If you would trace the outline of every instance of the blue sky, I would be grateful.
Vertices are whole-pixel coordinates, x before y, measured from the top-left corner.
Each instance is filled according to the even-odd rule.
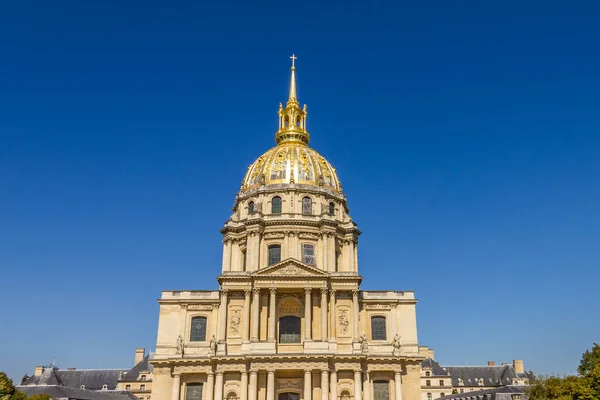
[[[592,1],[314,2],[88,1],[35,2],[25,1],[3,3],[0,17],[0,260],[4,327],[0,331],[0,368],[16,378],[54,360],[60,367],[125,367],[131,365],[135,347],[154,348],[161,289],[215,289],[222,251],[219,230],[228,216],[246,167],[273,144],[278,103],[286,100],[290,53],[297,53],[299,101],[308,104],[311,144],[336,167],[360,229],[359,266],[366,289],[416,290],[419,342],[434,348],[441,364],[468,365],[524,359],[526,368],[541,373],[574,373],[582,352],[599,338],[598,308],[600,201],[600,51],[600,3]]]

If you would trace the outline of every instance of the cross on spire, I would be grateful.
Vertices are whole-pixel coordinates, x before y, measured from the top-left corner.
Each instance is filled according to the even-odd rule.
[[[289,58],[292,59],[292,68],[295,68],[295,61],[297,58],[293,53],[292,56]]]

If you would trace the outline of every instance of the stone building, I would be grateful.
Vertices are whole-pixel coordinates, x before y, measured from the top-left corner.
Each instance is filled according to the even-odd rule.
[[[222,229],[223,241],[222,272],[217,278],[219,291],[182,290],[163,291],[159,302],[160,308],[154,370],[152,400],[317,400],[418,400],[420,396],[420,363],[427,355],[427,349],[418,347],[415,306],[417,301],[412,291],[365,291],[360,289],[362,278],[359,274],[358,253],[359,231],[349,212],[348,204],[336,171],[325,158],[308,146],[310,137],[307,128],[307,107],[301,107],[297,100],[295,68],[292,61],[289,97],[284,108],[280,103],[278,114],[279,124],[275,137],[276,146],[267,151],[249,166],[235,201],[233,213]]]
[[[137,348],[135,353],[134,366],[132,369],[120,373],[118,377],[117,390],[127,391],[132,393],[141,400],[150,400],[151,396],[150,395],[152,389],[153,375],[153,365],[150,363],[154,353],[145,354],[145,348]]]

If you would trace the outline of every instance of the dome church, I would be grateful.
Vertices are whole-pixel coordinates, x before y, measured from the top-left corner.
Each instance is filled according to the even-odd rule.
[[[420,398],[420,364],[428,355],[428,348],[418,346],[414,292],[389,290],[371,291],[362,290],[358,266],[358,240],[360,232],[352,218],[335,168],[309,145],[310,137],[307,127],[307,106],[301,107],[297,97],[295,59],[292,55],[289,96],[285,106],[279,105],[275,145],[250,165],[242,181],[232,214],[221,230],[223,237],[222,273],[217,277],[219,291],[194,290],[164,291],[161,295],[151,400],[416,400]]]

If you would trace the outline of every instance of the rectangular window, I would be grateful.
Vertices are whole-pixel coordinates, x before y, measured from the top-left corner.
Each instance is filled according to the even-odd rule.
[[[126,386],[125,384],[125,390],[130,391],[131,389],[131,385],[127,384]]]
[[[439,380],[439,386],[442,387],[444,386],[444,380]]]
[[[186,397],[185,395],[186,400],[202,400],[202,393],[203,385],[199,383],[188,383],[186,386]]]
[[[190,340],[191,342],[198,341],[206,341],[206,331],[207,319],[204,317],[194,317],[191,321],[191,325]]]
[[[141,384],[140,386],[140,390],[143,391],[147,390],[146,389],[146,388],[145,384]]]
[[[426,386],[431,386],[431,380],[426,380]]]
[[[372,340],[386,340],[386,321],[385,317],[379,316],[375,316],[371,318],[371,328]]]
[[[389,400],[389,382],[387,381],[373,381],[373,388],[374,400]]]
[[[315,266],[316,264],[316,258],[315,254],[314,245],[310,244],[302,244],[302,262],[309,265]]]
[[[273,245],[268,247],[268,265],[272,265],[277,263],[280,262],[281,258],[281,246],[279,245]]]

